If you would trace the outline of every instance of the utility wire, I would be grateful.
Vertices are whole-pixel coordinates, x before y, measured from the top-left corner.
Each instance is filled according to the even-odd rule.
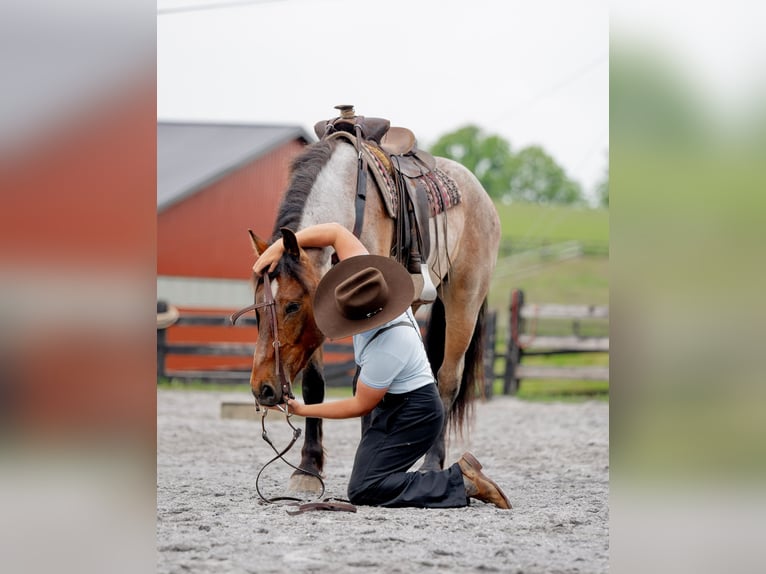
[[[223,9],[258,4],[280,2],[287,0],[230,0],[222,2],[202,4],[193,4],[181,5],[173,7],[162,8],[158,7],[157,14],[161,15],[199,11]]]
[[[559,82],[548,87],[537,94],[533,97],[517,105],[513,105],[506,111],[498,116],[499,119],[504,119],[513,114],[521,111],[528,106],[535,104],[559,92],[570,84],[578,80],[604,61],[608,59],[608,53],[605,53],[580,68],[572,74]]]

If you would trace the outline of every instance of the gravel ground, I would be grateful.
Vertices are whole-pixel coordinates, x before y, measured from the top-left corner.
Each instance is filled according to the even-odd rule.
[[[262,439],[259,422],[220,418],[221,402],[248,402],[248,392],[158,391],[157,518],[158,572],[264,573],[273,572],[330,572],[339,573],[419,572],[599,573],[608,571],[608,482],[609,478],[608,427],[609,405],[603,402],[564,403],[530,403],[503,396],[477,405],[475,424],[468,437],[451,443],[447,461],[454,462],[464,450],[471,450],[484,465],[484,471],[505,490],[514,507],[508,512],[476,501],[463,509],[391,509],[359,507],[357,513],[316,511],[290,517],[283,506],[262,503],[255,490],[255,475],[273,453]],[[359,434],[359,420],[325,421],[326,495],[343,499]],[[260,486],[266,497],[284,495],[290,469],[278,460],[265,471]],[[269,433],[278,446],[288,444],[291,434],[283,419],[269,414]],[[287,457],[298,464],[299,443]]]

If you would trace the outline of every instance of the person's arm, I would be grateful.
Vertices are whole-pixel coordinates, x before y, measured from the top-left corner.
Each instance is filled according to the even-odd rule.
[[[370,387],[359,381],[357,385],[356,393],[353,397],[337,401],[307,405],[294,399],[288,399],[289,410],[293,413],[300,416],[333,419],[342,419],[359,417],[367,414],[375,408],[387,392],[387,388],[378,389]]]
[[[343,260],[358,255],[365,255],[369,252],[353,233],[338,223],[325,223],[308,227],[296,233],[296,238],[300,247],[332,247],[337,254],[339,259]],[[281,238],[276,241],[257,258],[253,268],[256,275],[261,275],[267,267],[269,272],[273,271],[284,252],[284,246]]]

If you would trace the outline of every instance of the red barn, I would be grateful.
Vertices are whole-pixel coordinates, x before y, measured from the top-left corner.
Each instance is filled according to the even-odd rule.
[[[229,312],[252,303],[251,270],[253,254],[247,228],[266,239],[270,237],[282,196],[287,187],[290,162],[313,138],[296,126],[158,122],[157,130],[157,298],[178,308],[182,313]],[[239,341],[253,343],[257,335],[254,328],[231,329],[226,327],[176,325],[167,330],[167,342],[202,342]],[[187,370],[248,367],[252,359],[209,356],[169,356],[165,366],[170,370]]]
[[[184,123],[159,122],[157,128],[157,256],[158,298],[180,307],[211,308],[231,308],[247,304],[252,295],[247,282],[253,256],[247,229],[251,229],[264,238],[270,237],[280,201],[288,183],[288,165],[312,138],[302,128],[293,126]],[[245,288],[245,297],[233,295]]]

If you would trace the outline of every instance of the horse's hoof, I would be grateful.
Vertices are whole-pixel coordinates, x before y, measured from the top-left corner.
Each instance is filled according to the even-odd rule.
[[[322,490],[322,484],[318,477],[302,473],[295,473],[290,478],[288,487],[290,492],[297,493],[304,493],[319,494]]]

